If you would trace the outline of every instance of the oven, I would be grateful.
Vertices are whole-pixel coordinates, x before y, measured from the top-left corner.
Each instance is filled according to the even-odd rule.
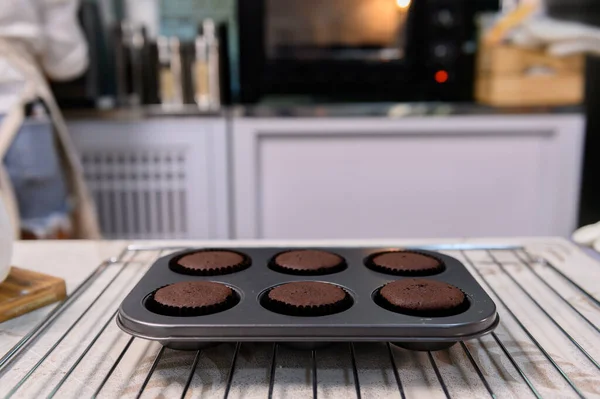
[[[494,7],[497,1],[447,0],[330,0],[326,2],[318,0],[238,0],[238,14],[240,57],[240,98],[243,103],[252,103],[271,95],[309,95],[348,101],[380,100],[401,101],[466,101],[472,99],[475,44],[475,16],[477,11]]]

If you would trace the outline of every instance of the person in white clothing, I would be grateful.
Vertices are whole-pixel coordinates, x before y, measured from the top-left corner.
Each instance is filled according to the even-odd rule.
[[[3,162],[0,166],[0,193],[9,212],[17,235],[26,230],[36,230],[33,235],[37,238],[44,238],[49,225],[62,218],[67,220],[69,236],[85,238],[94,238],[100,235],[93,205],[86,189],[79,160],[67,132],[66,127],[46,80],[68,80],[80,76],[88,67],[88,48],[77,17],[79,0],[4,0],[0,12],[0,152]],[[46,129],[40,129],[40,122],[28,120],[26,110],[36,103],[43,105],[37,109],[45,109],[50,117]]]

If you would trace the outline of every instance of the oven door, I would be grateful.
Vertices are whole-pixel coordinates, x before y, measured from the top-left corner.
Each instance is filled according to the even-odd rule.
[[[240,34],[240,77],[242,102],[254,102],[266,94],[307,94],[334,97],[342,96],[347,100],[355,97],[361,101],[370,97],[379,99],[416,100],[415,93],[421,92],[417,86],[423,80],[419,75],[423,70],[412,66],[419,65],[427,51],[424,47],[427,18],[423,0],[341,0],[303,0],[238,0],[238,7]]]

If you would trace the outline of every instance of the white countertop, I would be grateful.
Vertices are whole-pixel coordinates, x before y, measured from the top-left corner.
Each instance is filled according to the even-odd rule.
[[[290,246],[377,246],[457,244],[466,243],[472,243],[476,245],[510,245],[524,241],[520,239],[437,239],[393,240],[335,240],[301,241],[249,240],[209,241],[128,241],[111,241],[107,240],[97,241],[75,240],[49,241],[19,241],[15,243],[12,264],[16,266],[57,276],[66,279],[68,292],[87,277],[101,262],[116,256],[129,245],[167,246],[190,247],[225,247],[238,246],[242,247],[263,246],[281,247]],[[547,242],[544,238],[524,239],[529,242]]]
[[[450,250],[453,244],[494,245],[525,245],[530,253],[542,255],[596,297],[600,297],[600,265],[567,241],[553,238],[521,239],[358,241],[277,242],[269,241],[183,242],[142,242],[134,244],[188,247],[273,246],[374,246],[391,247],[415,245],[446,244]],[[13,265],[66,278],[69,293],[106,259],[117,256],[131,242],[119,241],[31,241],[15,243]],[[17,397],[36,397],[57,383],[85,347],[72,341],[94,335],[132,286],[123,285],[123,290],[97,304],[105,310],[94,311],[94,318],[82,322],[76,337],[68,337],[66,346],[57,348],[29,382],[37,385],[35,389],[24,386]],[[98,343],[99,350],[90,352],[71,379],[58,393],[56,397],[89,397],[130,337],[120,331],[112,322]],[[515,358],[527,364],[527,372],[534,374],[533,381],[544,397],[574,397],[571,390],[539,356],[508,315],[499,308],[503,325],[497,332],[516,346],[507,345],[509,350],[524,350]],[[265,398],[271,345],[245,344],[241,348],[239,363],[230,398]],[[486,339],[469,341],[469,345],[498,397],[522,397],[531,393],[498,349],[487,350],[493,342]],[[158,344],[136,339],[129,352],[135,357],[121,363],[101,393],[108,397],[120,396],[135,397],[159,348]],[[222,345],[204,352],[196,372],[202,383],[193,383],[187,397],[221,397],[231,358],[231,345]],[[173,351],[166,349],[163,361],[167,366],[157,368],[155,378],[144,391],[144,397],[179,395],[186,380],[194,353]],[[589,397],[600,397],[600,373],[574,356],[572,348],[565,349],[562,341],[554,347],[557,331],[547,331],[540,339],[562,366]],[[346,360],[328,350],[319,355],[319,362],[326,368],[319,371],[319,398],[355,397],[351,372],[334,362]],[[486,395],[473,370],[462,370],[470,364],[460,360],[461,368],[456,375],[452,368],[454,351],[460,351],[460,345],[451,349],[449,358],[441,352],[434,354],[453,397]],[[357,354],[363,398],[383,398],[399,396],[392,375],[373,366],[362,368],[370,354],[357,344]],[[57,331],[48,333],[8,370],[0,370],[0,396],[4,395],[40,358],[64,331],[57,322]],[[408,397],[444,397],[435,375],[406,365],[402,355],[409,352],[399,349],[395,354]],[[288,365],[276,371],[282,386],[276,385],[274,397],[310,397],[309,371],[304,370],[305,366]],[[4,354],[48,313],[51,307],[47,307],[16,319],[0,324],[0,354]],[[594,322],[600,326],[600,311],[582,297],[568,296],[569,301]],[[594,332],[586,331],[581,340],[596,359],[600,359],[600,348],[593,344]],[[70,307],[62,318],[68,319],[62,325],[68,327],[87,303]],[[523,314],[532,329],[547,322],[524,308]],[[504,281],[494,279],[494,284],[501,295],[511,289]],[[283,363],[307,356],[304,352],[291,352]],[[412,355],[415,362],[428,361],[425,353]],[[158,254],[154,251],[152,255],[135,260],[149,263]],[[498,360],[504,372],[497,372]]]

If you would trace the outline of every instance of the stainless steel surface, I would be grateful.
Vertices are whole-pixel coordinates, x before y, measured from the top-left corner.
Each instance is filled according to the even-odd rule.
[[[33,341],[49,327],[50,327],[57,317],[59,317],[83,292],[91,283],[99,277],[112,262],[104,262],[98,266],[94,272],[85,280],[66,298],[57,305],[36,327],[23,337],[21,341],[0,358],[0,370],[13,358],[19,355],[22,350],[31,342]]]
[[[598,300],[578,284],[545,259],[536,259],[522,247],[497,247],[491,248],[453,245],[428,248],[446,251],[448,255],[463,258],[469,269],[501,306],[500,312],[504,318],[503,326],[509,318],[515,321],[520,331],[510,330],[501,339],[499,333],[492,333],[492,338],[501,350],[495,354],[497,362],[509,364],[535,397],[542,398],[539,388],[531,377],[537,373],[536,368],[548,365],[555,369],[568,385],[570,392],[564,391],[560,397],[586,397],[580,384],[583,380],[575,362],[566,369],[546,348],[542,334],[534,334],[517,314],[510,306],[510,292],[497,290],[490,277],[492,273],[506,280],[511,288],[523,291],[532,308],[540,305],[530,293],[542,287],[552,286],[546,298],[548,302],[565,299],[554,284],[568,285],[598,306]],[[126,294],[157,258],[163,254],[182,247],[131,246],[116,257],[104,263],[43,321],[0,359],[0,392],[7,397],[17,397],[34,379],[30,378],[43,363],[58,371],[59,366],[48,358],[86,314],[102,312],[104,300]],[[62,375],[60,381],[50,386],[50,397],[57,396],[71,383],[77,383],[74,372],[87,362],[102,362],[103,358],[88,356],[114,319],[119,299],[103,311],[110,316],[99,323],[95,333],[87,334],[90,340],[74,361],[69,360],[67,372]],[[491,376],[482,371],[482,358],[471,355],[474,349],[487,351],[487,344],[480,339],[459,344],[465,360],[476,373],[487,394],[493,398],[497,396],[488,380]],[[18,370],[25,374],[16,384],[10,387],[1,381],[11,367],[26,353],[30,355],[40,353],[36,343],[38,337],[47,335],[55,336],[56,340],[35,363],[22,364]],[[90,381],[95,391],[92,397],[100,395],[113,374],[138,338],[128,338],[119,355],[107,371],[92,365],[100,382]],[[447,376],[441,368],[439,355],[428,352],[429,370],[423,366],[423,373],[433,371],[439,387],[447,398],[455,397],[455,381]],[[590,347],[585,348],[563,329],[567,326],[544,311],[537,314],[548,328],[556,327],[572,346],[570,350],[582,354],[597,367],[597,361],[586,352]],[[340,344],[338,357],[346,355],[350,365],[356,398],[360,398],[364,393],[359,376],[362,370],[354,345],[350,343],[346,349]],[[139,398],[148,389],[164,362],[168,362],[165,347],[157,348],[152,363],[136,393]],[[245,370],[239,368],[241,354],[247,344],[237,343],[231,354],[223,397],[228,397],[237,375]],[[270,359],[264,369],[268,384],[268,398],[273,397],[274,388],[278,385],[277,376],[280,344],[273,344]],[[402,376],[402,369],[398,369],[397,360],[388,342],[382,361],[388,362],[387,368],[392,370],[398,394],[403,398],[410,397],[405,391]],[[329,369],[320,367],[320,349],[310,352],[312,397],[316,397],[320,381]],[[538,348],[544,357],[536,357],[534,369],[510,336],[522,332],[530,339],[526,346]],[[183,398],[194,383],[194,378],[203,350],[198,350],[191,362],[182,394]],[[532,277],[535,284],[525,287],[513,276],[515,267],[533,271]],[[570,307],[573,311],[565,315],[584,326],[590,324],[597,333],[598,325]],[[75,302],[82,302],[81,296],[89,295],[90,304],[77,307],[84,310],[80,313],[67,312]],[[60,318],[67,318],[69,327],[65,333],[51,331]],[[552,275],[554,282],[545,281],[535,269],[543,270],[546,276]],[[596,367],[596,373],[591,381],[598,381],[600,374]],[[121,282],[127,283],[120,288],[115,285]],[[578,328],[579,324],[570,327]]]
[[[458,104],[442,103],[383,103],[341,104],[313,103],[308,99],[297,98],[293,100],[285,100],[251,106],[240,106],[224,107],[219,110],[204,110],[195,105],[187,105],[173,106],[166,108],[159,106],[149,106],[111,109],[107,110],[92,109],[86,110],[66,110],[65,115],[68,120],[88,119],[113,120],[136,120],[155,117],[181,117],[214,116],[218,115],[234,117],[268,118],[377,118],[398,119],[414,117],[434,116],[505,115],[579,114],[583,113],[583,108],[579,106],[561,107],[541,107],[497,108],[471,103]]]
[[[239,106],[233,108],[233,115],[237,117],[278,118],[341,118],[364,117],[376,117],[394,119],[410,117],[463,115],[522,115],[582,113],[583,109],[579,106],[559,107],[533,107],[503,108],[493,107],[472,103],[373,103],[339,104],[316,103],[308,98],[298,98],[290,99],[282,98],[251,106]]]
[[[487,286],[493,294],[507,310],[511,316],[539,350],[542,352],[545,357],[580,397],[584,397],[583,396],[577,387],[564,371],[553,358],[525,326],[522,322],[500,297],[494,288],[486,282]],[[485,281],[485,277],[472,265],[479,277]],[[501,268],[503,273],[507,274],[505,269]],[[493,258],[492,258],[497,265],[500,264]],[[492,257],[493,255],[489,251],[488,252]],[[569,337],[572,342],[572,338],[569,335]]]

